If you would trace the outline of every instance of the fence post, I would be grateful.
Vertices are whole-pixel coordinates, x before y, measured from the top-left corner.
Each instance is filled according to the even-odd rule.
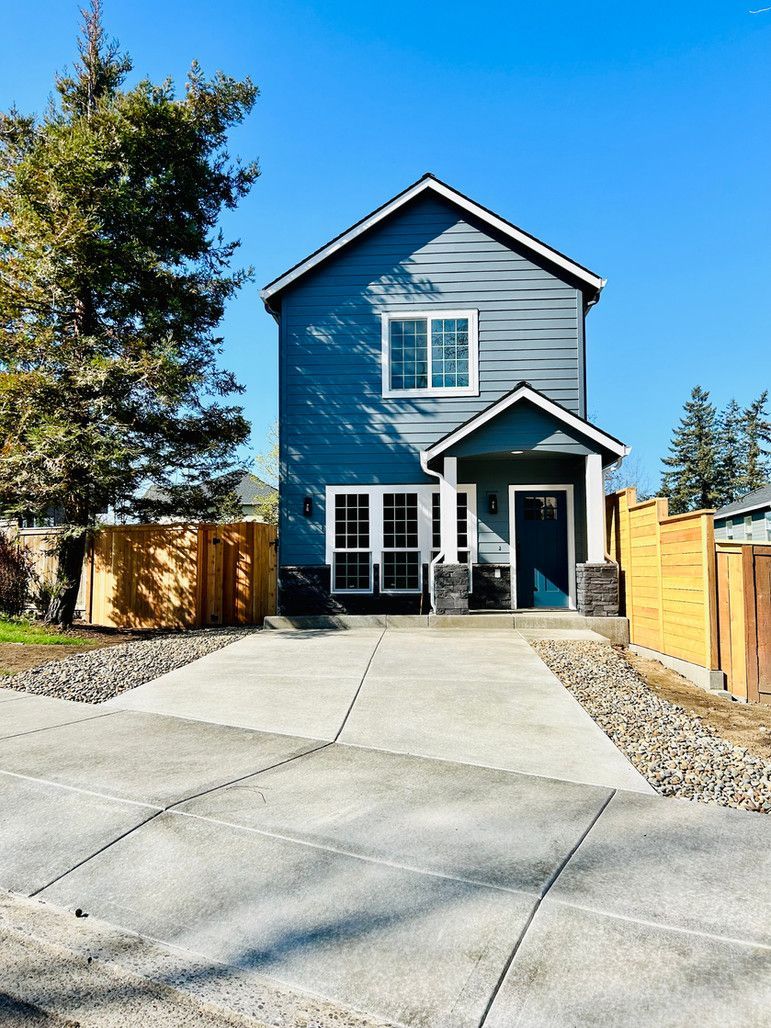
[[[703,514],[701,518],[701,533],[705,564],[705,581],[704,586],[706,594],[705,615],[706,666],[711,670],[719,670],[719,649],[717,611],[717,592],[716,551],[714,533],[714,520],[712,514]]]

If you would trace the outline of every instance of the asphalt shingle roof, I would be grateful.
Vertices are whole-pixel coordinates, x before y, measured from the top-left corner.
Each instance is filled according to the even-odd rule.
[[[731,503],[726,505],[718,510],[715,515],[716,518],[720,518],[741,512],[749,508],[761,507],[765,505],[771,506],[771,483],[767,483],[758,489]]]

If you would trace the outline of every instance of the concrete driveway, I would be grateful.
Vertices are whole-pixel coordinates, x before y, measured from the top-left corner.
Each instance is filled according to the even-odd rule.
[[[100,707],[0,694],[0,886],[91,915],[71,925],[85,939],[98,918],[173,948],[175,974],[216,989],[237,972],[241,1002],[263,1010],[266,990],[280,988],[356,1011],[357,1022],[427,1026],[596,1025],[765,1025],[771,1004],[771,819],[647,795],[633,772],[516,634],[363,632],[260,634]],[[528,730],[541,738],[541,747],[526,744]]]
[[[516,631],[384,630],[359,629],[350,631],[291,631],[258,633],[108,702],[106,708],[140,710],[278,733],[504,769],[603,786],[651,793],[650,787]]]

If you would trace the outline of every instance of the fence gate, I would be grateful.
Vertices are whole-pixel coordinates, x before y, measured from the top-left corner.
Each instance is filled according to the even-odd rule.
[[[234,625],[259,623],[274,610],[276,565],[275,530],[272,526],[249,522],[228,525],[207,525],[199,527],[198,550],[198,607],[200,623],[204,625]]]

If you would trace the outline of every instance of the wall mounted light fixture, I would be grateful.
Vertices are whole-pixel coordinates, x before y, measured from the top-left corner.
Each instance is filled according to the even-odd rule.
[[[495,516],[498,512],[498,497],[497,493],[488,493],[487,497],[488,503],[488,513]]]
[[[303,512],[304,516],[309,517],[312,515],[313,509],[313,502],[312,497],[306,496],[303,501]]]

